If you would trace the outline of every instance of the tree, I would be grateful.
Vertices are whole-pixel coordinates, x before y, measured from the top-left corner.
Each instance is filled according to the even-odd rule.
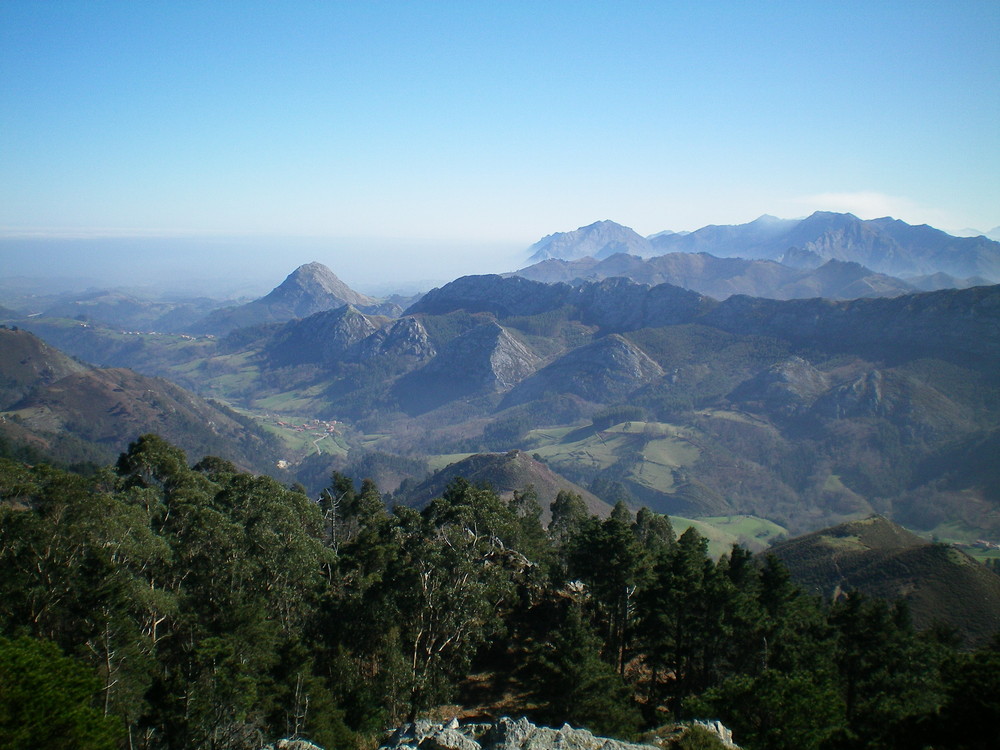
[[[716,574],[715,567],[707,553],[707,540],[690,526],[673,547],[656,562],[650,585],[641,593],[639,605],[639,628],[651,671],[650,697],[653,703],[667,702],[674,711],[680,711],[684,697],[707,688],[709,667],[714,655],[710,653],[709,644],[715,642],[722,612],[710,606],[708,591],[711,580]]]
[[[639,543],[653,558],[657,558],[675,544],[676,538],[672,524],[668,516],[655,513],[644,506],[637,513],[632,529]]]
[[[548,571],[551,565],[551,548],[541,520],[543,513],[537,494],[533,486],[529,486],[522,491],[514,491],[510,506],[518,521],[519,531],[515,546],[530,561]]]
[[[742,745],[763,750],[817,750],[843,726],[844,708],[831,673],[821,674],[796,672],[790,673],[769,669],[756,676],[734,675],[701,696],[690,700],[689,711],[705,715],[719,716]]]
[[[551,519],[549,526],[549,533],[557,545],[562,545],[576,533],[589,517],[586,505],[579,494],[561,490],[550,505]]]
[[[601,735],[629,737],[638,729],[641,717],[630,690],[616,671],[601,658],[601,641],[590,626],[579,603],[573,602],[568,605],[562,622],[547,642],[537,645],[534,653],[535,697],[543,706],[535,712],[538,720],[558,725],[564,722],[586,727]]]
[[[93,707],[92,702],[99,689],[98,678],[83,665],[61,654],[55,644],[28,638],[12,640],[0,637],[0,750],[16,750],[27,747],[42,747],[53,750],[113,750],[124,735],[120,719],[104,715],[102,711]]]
[[[650,573],[651,561],[632,532],[630,513],[620,505],[624,512],[614,513],[602,523],[592,518],[573,539],[570,560],[570,575],[585,582],[592,592],[598,620],[601,624],[607,648],[606,656],[619,673],[624,673],[631,634],[635,595]]]
[[[840,690],[845,707],[846,728],[840,743],[845,746],[874,747],[888,745],[890,728],[910,717],[933,711],[941,702],[943,686],[940,682],[934,649],[917,638],[903,602],[890,607],[885,601],[871,599],[852,591],[847,597],[832,606],[829,617],[836,634],[834,656],[839,675]]]
[[[510,546],[520,528],[512,509],[489,489],[473,487],[464,479],[451,482],[441,497],[433,501],[419,514],[407,508],[395,508],[401,552],[392,562],[383,583],[392,585],[390,595],[411,669],[411,714],[449,697],[456,678],[464,673],[478,645],[503,627],[500,614],[513,594],[510,573],[505,567],[510,558]]]

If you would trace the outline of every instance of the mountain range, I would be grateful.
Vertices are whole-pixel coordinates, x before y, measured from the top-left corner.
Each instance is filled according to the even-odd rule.
[[[961,279],[976,277],[992,282],[1000,281],[1000,243],[985,237],[955,237],[926,225],[913,226],[889,217],[864,221],[851,214],[817,212],[803,219],[785,220],[766,215],[743,225],[710,225],[692,232],[662,232],[645,238],[631,229],[610,221],[600,221],[574,231],[549,235],[529,248],[529,260],[533,263],[550,259],[575,260],[587,257],[599,260],[621,253],[647,258],[675,253],[705,253],[716,257],[776,261],[793,268],[813,269],[830,260],[855,262],[877,273],[907,278],[942,273]]]
[[[6,318],[74,356],[115,372],[123,392],[135,386],[119,368],[166,380],[236,408],[282,442],[277,456],[312,490],[323,486],[331,470],[363,466],[391,489],[475,454],[522,451],[606,503],[613,498],[688,517],[747,513],[772,520],[794,533],[876,512],[928,532],[1000,538],[1000,503],[991,453],[1000,443],[1000,287],[987,285],[925,292],[850,259],[827,259],[815,268],[790,268],[789,257],[839,248],[896,248],[896,257],[931,258],[953,239],[989,255],[996,243],[958,238],[892,221],[861,222],[848,214],[818,214],[798,222],[764,218],[748,225],[645,238],[649,246],[733,240],[762,255],[797,237],[796,253],[756,260],[677,252],[646,259],[618,251],[638,249],[613,239],[624,229],[610,222],[547,238],[546,252],[567,254],[584,247],[604,260],[546,260],[534,269],[558,269],[573,282],[543,283],[520,274],[461,277],[414,300],[378,300],[354,291],[318,262],[299,267],[267,295],[244,305],[210,311],[181,334],[142,333],[50,314]],[[924,237],[923,251],[906,250],[906,238]],[[24,415],[27,402],[4,403]],[[599,269],[592,280],[575,271]],[[111,418],[90,416],[95,427]]]
[[[421,297],[400,317],[367,314],[349,304],[296,319],[235,330],[223,337],[131,336],[77,323],[36,318],[20,322],[80,358],[167,378],[255,415],[285,440],[285,460],[308,471],[310,484],[372,452],[399,457],[386,463],[393,478],[402,466],[417,480],[444,455],[453,463],[473,453],[522,449],[583,488],[617,487],[618,495],[660,511],[693,517],[749,512],[798,532],[877,511],[918,528],[932,530],[951,520],[967,533],[1000,535],[1000,505],[988,452],[1000,437],[1000,286],[843,301],[816,299],[775,300],[733,295],[722,301],[668,284],[649,286],[621,278],[572,285],[493,275],[462,277]],[[336,428],[307,434],[279,425],[274,413],[335,423]]]

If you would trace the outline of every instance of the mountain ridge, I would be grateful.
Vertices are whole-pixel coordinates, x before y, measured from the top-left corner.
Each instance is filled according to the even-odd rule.
[[[624,277],[636,282],[653,285],[668,283],[721,300],[737,294],[776,299],[811,298],[849,299],[877,296],[895,296],[916,291],[929,291],[946,288],[962,288],[974,285],[942,273],[920,278],[919,285],[872,271],[853,261],[830,260],[815,268],[800,269],[769,260],[750,260],[739,258],[719,258],[704,252],[694,253],[674,252],[645,259],[634,255],[617,254],[598,260],[589,257],[573,260],[547,259],[510,274],[545,283],[565,282],[573,285],[615,277]]]
[[[142,375],[126,368],[98,368],[73,361],[28,332],[0,328],[0,382],[11,383],[14,375],[20,375],[18,389],[3,389],[1,405],[5,433],[20,441],[30,441],[44,449],[61,444],[73,460],[113,459],[143,433],[157,432],[192,455],[218,455],[240,465],[261,470],[275,466],[277,447],[251,423],[225,407],[202,398],[165,379]],[[28,350],[46,355],[48,362],[70,362],[60,370],[47,365],[30,382],[23,374],[39,357],[17,359]]]

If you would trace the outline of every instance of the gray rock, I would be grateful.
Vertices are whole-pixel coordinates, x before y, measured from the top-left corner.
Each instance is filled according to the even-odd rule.
[[[420,745],[421,750],[480,750],[480,745],[457,728],[453,728],[449,725],[428,736]]]
[[[724,745],[731,750],[739,750],[739,748],[733,741],[732,731],[725,726],[718,720],[713,721],[699,720],[695,720],[691,724],[703,727],[717,736],[722,743]]]
[[[319,746],[314,744],[306,740],[298,739],[280,739],[266,746],[261,750],[324,750]]]

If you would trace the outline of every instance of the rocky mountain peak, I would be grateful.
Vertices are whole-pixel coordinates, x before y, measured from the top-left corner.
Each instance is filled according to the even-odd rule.
[[[372,298],[355,291],[342,281],[326,266],[316,261],[298,267],[277,287],[259,301],[267,303],[280,303],[291,306],[297,317],[304,317],[320,311],[349,304],[357,306],[368,306],[377,302]]]
[[[540,363],[539,357],[509,333],[505,328],[495,321],[489,321],[468,331],[450,342],[432,364],[432,369],[464,367],[469,375],[479,381],[481,385],[498,390],[508,390],[533,372]]]
[[[422,413],[460,397],[488,396],[508,391],[536,370],[541,360],[535,353],[493,319],[474,327],[447,342],[426,365],[402,378],[394,388],[405,408],[415,413]]]
[[[237,328],[267,323],[283,322],[350,305],[366,309],[377,304],[377,300],[355,291],[338,278],[328,267],[316,262],[299,266],[284,281],[265,296],[240,306],[218,310],[206,317],[202,323],[193,328],[197,332],[226,333]]]

